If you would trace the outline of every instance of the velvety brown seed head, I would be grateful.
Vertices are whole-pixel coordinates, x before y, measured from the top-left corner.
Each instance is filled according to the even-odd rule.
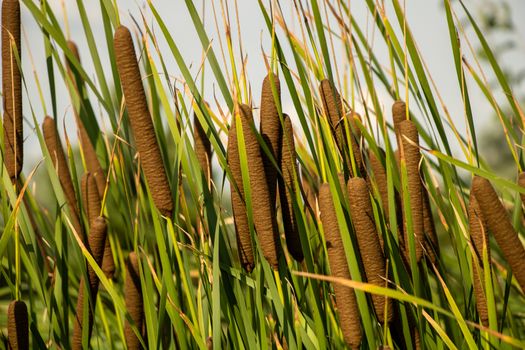
[[[194,117],[194,144],[196,156],[201,168],[205,175],[208,180],[211,175],[211,158],[212,154],[211,143],[199,120],[195,114]]]
[[[348,182],[347,186],[350,199],[350,212],[358,243],[359,249],[365,270],[366,277],[368,282],[381,287],[385,287],[386,283],[386,264],[376,228],[373,213],[368,187],[366,181],[361,178],[351,178]],[[380,295],[373,295],[372,298],[376,314],[379,322],[391,321],[393,312],[391,299],[385,299],[385,297]],[[385,318],[385,302],[387,302],[388,313]]]
[[[246,209],[244,201],[244,193],[240,160],[239,155],[237,132],[237,125],[233,117],[228,134],[227,157],[227,162],[233,178],[230,182],[230,186],[231,200],[233,212],[239,256],[241,263],[246,270],[251,271],[254,266],[254,257]]]
[[[8,348],[14,350],[24,350],[29,349],[28,315],[27,308],[24,302],[15,300],[10,303],[8,307],[8,318],[7,322],[8,340]]]
[[[104,197],[104,195],[106,188],[106,177],[104,171],[100,168],[96,171],[92,172],[93,177],[94,176],[97,187],[98,192],[101,199],[101,201]]]
[[[486,226],[481,214],[481,210],[473,192],[471,190],[468,212],[470,236],[474,249],[472,261],[473,269],[473,286],[476,299],[476,305],[480,319],[483,325],[488,326],[488,309],[484,290],[483,253],[484,245],[487,250],[487,254],[490,262],[490,249]]]
[[[124,291],[126,308],[129,313],[134,324],[139,332],[142,332],[144,314],[143,305],[143,299],[138,260],[137,254],[131,251],[126,266],[126,272],[125,287]],[[133,350],[141,349],[142,347],[138,337],[137,337],[130,324],[126,319],[124,331],[126,342],[128,349]]]
[[[90,306],[88,310],[88,325],[84,325],[83,321],[84,303],[85,293],[84,295],[85,283],[84,277],[81,279],[79,289],[74,326],[72,344],[72,348],[76,350],[82,349],[82,330],[84,326],[88,326],[88,340],[90,337],[93,325],[93,311],[96,305],[92,305],[96,299],[98,291],[99,281],[97,276],[91,265],[87,264],[88,287],[90,294]],[[87,248],[97,264],[99,266],[102,262],[104,249],[107,233],[107,225],[106,220],[102,217],[96,217],[91,226],[87,244]]]
[[[261,148],[253,129],[253,118],[251,108],[246,105],[241,105],[239,109],[241,116],[250,181],[251,195],[251,199],[253,207],[253,219],[256,233],[257,233],[263,254],[273,268],[277,270],[280,252],[280,240],[277,228],[275,212],[275,206],[271,199],[265,172]]]
[[[475,176],[473,180],[472,189],[481,210],[482,216],[501,249],[505,258],[510,266],[516,279],[524,291],[525,289],[525,266],[523,263],[525,260],[525,250],[517,234],[503,205],[500,201],[494,189],[488,180],[479,176]]]
[[[339,227],[334,205],[328,182],[321,185],[319,192],[319,205],[321,213],[320,217],[323,226],[328,254],[329,263],[332,276],[351,280],[351,276],[348,267]],[[355,294],[353,289],[337,284],[333,284],[336,302],[339,315],[341,328],[346,342],[351,348],[358,348],[361,343],[362,336],[359,313]]]
[[[372,150],[369,150],[368,154],[371,168],[373,173],[373,178],[377,187],[379,193],[382,206],[384,214],[388,219],[389,211],[388,189],[387,180],[387,175],[385,169],[383,165]],[[384,151],[381,150],[383,154]]]
[[[392,107],[392,112],[394,125],[394,129],[398,132],[398,128],[401,122],[407,120],[406,113],[406,106],[405,102],[399,100],[395,102],[394,103]]]
[[[284,133],[282,143],[281,158],[281,165],[282,177],[279,177],[279,188],[282,216],[283,223],[288,250],[295,259],[300,262],[304,258],[300,239],[296,220],[293,206],[293,202],[296,197],[294,178],[298,174],[295,149],[293,128],[290,118],[284,114]]]
[[[343,113],[343,106],[341,97],[336,88],[335,89],[327,78],[321,81],[319,89],[323,105],[325,111],[325,115],[329,118],[329,123],[331,127],[338,147],[342,151],[347,149],[344,130],[344,124],[342,119]]]
[[[22,96],[21,73],[16,58],[16,51],[21,59],[21,40],[20,17],[20,6],[19,1],[11,0],[4,0],[2,3],[1,24],[2,56],[2,80],[4,112],[3,122],[4,142],[4,161],[10,178],[14,180],[19,177],[23,164],[23,127],[22,104]]]
[[[425,248],[429,256],[431,263],[436,264],[438,259],[436,255],[439,254],[439,241],[438,241],[433,219],[432,214],[429,195],[426,189],[427,188],[422,187],[422,192],[423,218],[424,236],[429,239],[424,241]]]
[[[401,159],[405,161],[407,173],[407,179],[410,208],[412,220],[412,232],[408,233],[405,217],[405,236],[407,259],[409,258],[408,235],[413,233],[415,241],[416,258],[419,263],[423,252],[422,245],[424,242],[424,227],[423,214],[422,191],[422,185],[419,173],[419,165],[421,158],[419,147],[419,137],[417,129],[414,123],[408,119],[399,124],[399,132],[401,143]]]
[[[518,181],[518,185],[525,188],[525,172],[521,172],[519,175]],[[521,193],[520,192],[520,197],[523,204],[524,206],[525,204],[525,194]]]
[[[116,31],[114,37],[114,45],[116,58],[116,62],[126,102],[128,113],[136,144],[137,150],[140,156],[143,170],[150,189],[153,200],[158,209],[164,216],[171,217],[173,209],[173,202],[166,173],[160,151],[157,141],[153,124],[148,108],[139,68],[131,34],[126,27],[120,26]]]
[[[42,128],[45,142],[53,164],[56,171],[67,201],[71,214],[72,223],[77,233],[83,236],[82,228],[80,224],[78,207],[73,184],[66,159],[54,120],[47,115],[44,120]]]
[[[101,214],[101,202],[95,180],[94,176],[90,173],[87,173],[82,176],[81,185],[82,195],[84,208],[87,215],[90,226],[93,221]]]
[[[260,112],[260,131],[263,139],[272,152],[273,157],[277,164],[280,164],[281,153],[282,133],[283,133],[276,102],[273,93],[272,84],[280,105],[280,83],[278,77],[271,72],[265,78],[262,86]],[[270,199],[274,205],[276,201],[277,178],[278,172],[271,160],[262,150],[266,176],[270,193]]]

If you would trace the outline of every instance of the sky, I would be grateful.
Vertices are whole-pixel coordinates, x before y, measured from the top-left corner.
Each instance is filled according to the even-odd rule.
[[[426,0],[405,0],[408,22],[443,100],[460,131],[465,130],[462,107],[451,50],[447,24],[442,1]],[[41,31],[27,9],[22,4],[23,48],[23,68],[26,75],[27,93],[24,97],[24,110],[29,111],[32,106],[38,121],[44,119],[44,113],[35,80],[31,72],[36,72],[43,89],[43,97],[47,110],[51,110],[50,96],[46,91],[47,85],[44,49]],[[260,95],[260,85],[266,73],[261,50],[267,52],[270,45],[267,30],[256,0],[239,0],[238,4],[243,48],[248,58],[247,69],[255,101]],[[197,72],[201,62],[202,48],[185,4],[184,0],[154,0],[155,6],[167,25],[187,64],[191,64],[193,75]],[[88,52],[83,27],[74,1],[48,0],[64,29],[78,45],[83,65],[86,71],[94,76],[94,69],[90,58],[81,54]],[[517,70],[525,67],[524,53],[525,21],[521,21],[519,14],[525,13],[525,2],[520,0],[509,0],[511,20],[516,27],[513,39],[518,46],[502,59],[505,65]],[[76,143],[75,126],[68,94],[61,79],[57,76],[58,113],[59,125],[65,125],[70,140]],[[84,1],[98,46],[102,62],[107,66],[108,60],[98,1]],[[133,29],[132,16],[137,19],[141,10],[149,24],[153,24],[152,16],[144,1],[117,0],[123,24]],[[25,116],[31,123],[25,125],[25,143],[26,165],[34,164],[42,158],[35,132],[32,128],[31,115],[26,112]],[[353,16],[369,36],[377,35],[371,21],[369,11],[365,8],[364,1],[351,1]],[[484,126],[492,115],[480,92],[471,95],[473,110],[477,125]],[[466,2],[477,17],[484,13],[496,13],[496,17],[503,13],[500,1],[479,0]],[[216,29],[211,17],[212,13],[211,0],[206,0],[205,24],[218,56],[218,41],[215,35]],[[182,78],[175,61],[168,55],[168,70],[173,77]],[[382,60],[388,62],[387,49],[378,44],[373,47],[375,54]],[[205,84],[205,94],[212,95],[215,88],[213,79],[206,79]],[[292,14],[291,1],[281,1],[284,14]],[[293,110],[290,100],[283,95],[283,110]],[[170,52],[167,46],[162,40],[160,46],[161,52]],[[385,94],[384,101],[386,111],[391,100]],[[203,1],[194,1],[197,9],[202,9]],[[387,10],[393,17],[391,9],[387,5]],[[492,41],[498,44],[498,36]],[[219,1],[213,0],[218,7]],[[102,117],[99,122],[105,123]]]

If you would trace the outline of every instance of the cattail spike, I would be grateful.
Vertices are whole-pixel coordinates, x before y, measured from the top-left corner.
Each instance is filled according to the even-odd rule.
[[[269,148],[275,161],[279,164],[281,156],[282,130],[281,122],[279,117],[277,105],[273,94],[272,85],[276,92],[278,101],[280,105],[280,83],[278,77],[270,72],[264,79],[262,87],[260,113],[260,129],[261,135],[266,144]],[[265,152],[262,152],[264,163],[266,177],[270,194],[271,203],[275,206],[278,173],[276,168]]]
[[[139,332],[142,332],[144,315],[142,289],[140,278],[139,264],[138,263],[139,258],[135,252],[130,252],[126,266],[125,293],[125,300],[126,308],[129,313],[134,324]],[[126,319],[124,331],[127,348],[130,350],[135,350],[142,349],[142,347],[139,339],[133,330],[130,324]]]
[[[290,119],[287,115],[283,115],[284,119],[284,134],[282,142],[281,157],[281,165],[282,177],[279,177],[279,196],[281,204],[282,218],[288,251],[297,261],[301,262],[304,258],[299,234],[293,206],[293,202],[296,198],[294,175],[297,176],[298,174],[295,149],[294,136],[292,124]]]
[[[321,220],[324,230],[329,263],[332,276],[351,280],[351,277],[346,258],[333,200],[328,182],[321,185],[319,192],[319,205],[321,213]],[[339,315],[341,328],[345,340],[348,345],[353,348],[357,348],[361,345],[362,333],[360,323],[360,318],[355,294],[353,289],[337,284],[333,284],[333,287]],[[344,189],[344,179],[342,185]]]
[[[171,217],[173,209],[173,202],[166,172],[163,162],[150,113],[147,105],[146,98],[131,34],[129,30],[123,26],[117,28],[114,37],[114,44],[117,66],[126,102],[128,113],[138,152],[140,154],[142,167],[151,192],[154,203],[163,216]]]
[[[488,310],[486,298],[484,290],[484,279],[483,252],[484,246],[487,250],[488,260],[490,263],[490,250],[486,224],[482,217],[481,210],[473,192],[471,190],[468,212],[470,235],[474,250],[472,259],[473,271],[473,286],[476,299],[476,305],[480,319],[483,325],[488,326]]]
[[[254,259],[252,243],[244,199],[244,191],[242,179],[242,174],[239,153],[237,133],[237,125],[236,120],[234,117],[228,133],[227,158],[227,162],[232,174],[232,179],[230,188],[231,198],[238,249],[241,263],[246,270],[251,271],[254,266]],[[244,134],[244,125],[243,132]]]
[[[74,329],[73,334],[72,347],[74,350],[78,350],[82,349],[82,331],[84,326],[88,326],[88,344],[93,325],[93,311],[95,308],[94,301],[95,303],[98,290],[99,281],[95,272],[89,264],[87,265],[88,289],[90,294],[89,296],[88,321],[88,325],[84,325],[83,321],[85,290],[85,282],[84,278],[81,279],[79,289],[76,311],[76,316],[74,322]],[[98,265],[102,263],[104,249],[107,233],[107,227],[106,220],[102,217],[97,217],[93,222],[90,231],[87,247],[88,250]]]
[[[349,180],[347,185],[349,196],[352,200],[350,202],[350,212],[356,235],[361,256],[365,270],[366,277],[369,283],[382,287],[384,287],[386,278],[386,264],[373,217],[373,211],[368,186],[364,179],[355,177]],[[380,295],[373,295],[372,298],[375,310],[378,320],[382,323],[391,321],[392,317],[392,304],[391,299],[386,299]],[[385,303],[387,303],[387,308],[388,312],[385,316]]]
[[[28,313],[26,305],[23,301],[17,301],[15,300],[10,303],[8,307],[8,326],[7,324],[8,332],[8,348],[12,350],[25,350],[29,349],[29,341],[28,318]]]
[[[525,260],[525,250],[517,234],[503,205],[491,184],[487,179],[475,175],[473,180],[472,189],[481,210],[482,216],[491,232],[494,236],[505,258],[510,266],[515,277],[522,289],[525,290],[525,267],[523,263]]]
[[[21,74],[16,57],[17,51],[21,60],[21,50],[20,5],[18,0],[3,0],[2,5],[1,21],[2,61],[2,86],[3,90],[2,94],[4,101],[3,131],[4,143],[4,161],[9,175],[12,180],[17,179],[22,169],[23,163],[23,127],[22,104],[22,93]]]
[[[70,209],[71,217],[73,225],[78,234],[80,234],[83,238],[83,231],[80,223],[78,207],[73,184],[66,159],[54,120],[47,115],[44,120],[42,128],[45,142],[53,164],[65,195],[67,203]]]
[[[207,135],[196,114],[194,114],[194,127],[193,131],[195,152],[202,171],[205,175],[208,183],[211,176],[211,160],[212,154],[211,143]]]
[[[415,241],[416,258],[419,263],[423,252],[422,247],[424,240],[424,227],[423,214],[422,191],[422,185],[419,173],[419,165],[421,158],[419,147],[419,137],[417,129],[414,123],[410,120],[406,120],[401,122],[398,126],[401,144],[400,146],[401,152],[401,160],[405,162],[406,166],[408,191],[410,206],[410,213],[412,220],[412,232],[409,232],[406,224],[407,220],[404,220],[404,224],[406,252],[407,260],[409,259],[409,244],[408,235],[413,233]]]
[[[405,102],[399,100],[395,102],[394,103],[392,107],[392,111],[394,126],[394,130],[398,130],[399,125],[404,121],[407,120],[406,110],[406,106]]]

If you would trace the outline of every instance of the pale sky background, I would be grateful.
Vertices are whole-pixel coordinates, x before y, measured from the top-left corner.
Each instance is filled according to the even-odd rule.
[[[439,91],[460,132],[465,130],[459,90],[451,50],[447,24],[442,1],[426,0],[406,0],[408,22]],[[270,45],[268,32],[256,0],[238,0],[243,48],[248,57],[248,69],[253,95],[257,105],[260,94],[260,85],[266,73],[262,57],[261,44],[266,53]],[[33,62],[24,55],[23,63],[28,92],[24,97],[25,116],[30,120],[28,98],[31,99],[38,120],[43,120],[44,116],[35,82],[31,73],[35,68],[43,87],[47,110],[51,111],[50,97],[47,91],[47,78],[42,34],[28,10],[22,4],[23,54],[30,48]],[[192,64],[192,73],[195,74],[202,57],[202,48],[183,0],[155,0],[154,4],[166,23],[187,64]],[[49,0],[64,29],[64,8],[68,17],[70,37],[78,44],[84,69],[94,77],[94,70],[90,59],[82,25],[76,7],[76,2],[71,1]],[[525,22],[522,17],[525,12],[525,0],[510,0],[506,2],[511,6],[512,23],[517,27],[512,38],[518,45],[511,53],[503,57],[504,66],[516,71],[525,68]],[[60,125],[65,121],[70,139],[75,140],[76,132],[68,94],[57,71],[58,116]],[[107,67],[108,62],[104,32],[99,11],[99,2],[90,0],[85,3],[100,52],[102,63]],[[154,23],[144,1],[118,0],[122,24],[134,29],[131,15],[138,19],[138,13],[142,9],[150,25]],[[26,172],[42,157],[35,132],[26,122],[25,127]],[[478,90],[474,89],[471,96],[473,110],[478,129],[482,129],[492,114]],[[371,23],[371,17],[363,1],[351,1],[354,16],[368,36],[380,35]],[[479,19],[481,10],[499,14],[498,6],[490,7],[489,3],[500,4],[500,1],[466,1],[474,15]],[[220,61],[219,45],[214,34],[216,30],[212,17],[211,0],[205,0],[206,4],[206,24],[217,55]],[[166,53],[169,73],[174,76],[182,77],[165,42],[161,40],[161,51]],[[374,46],[374,51],[381,61],[388,65],[387,50],[379,44]],[[213,75],[208,69],[205,92],[208,98],[212,96],[214,85]],[[283,96],[283,108],[293,116],[294,110],[288,98]],[[291,1],[282,1],[283,13],[292,15]],[[388,117],[391,101],[383,92],[383,105]],[[388,17],[395,18],[392,9],[387,6]],[[198,9],[202,9],[202,0],[194,2]],[[500,38],[490,38],[495,45]],[[217,97],[222,98],[216,87]],[[162,37],[157,27],[157,34]]]

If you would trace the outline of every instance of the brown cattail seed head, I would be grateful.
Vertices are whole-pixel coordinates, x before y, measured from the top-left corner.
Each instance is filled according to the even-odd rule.
[[[271,152],[273,157],[277,164],[279,164],[281,155],[282,128],[277,105],[273,92],[275,90],[277,100],[280,105],[280,83],[278,77],[270,72],[264,79],[262,87],[260,113],[260,131],[263,139]],[[279,173],[269,157],[262,150],[266,176],[270,193],[270,198],[274,206],[276,199],[277,174]]]
[[[474,250],[472,259],[473,269],[473,286],[476,299],[476,305],[478,313],[483,325],[488,326],[488,310],[484,288],[484,282],[483,249],[487,250],[488,261],[490,261],[490,252],[487,228],[481,214],[481,210],[473,192],[471,191],[468,211],[470,235]]]
[[[129,313],[134,324],[139,332],[141,332],[143,327],[143,319],[144,315],[143,306],[143,299],[138,260],[137,254],[131,251],[126,266],[125,293],[125,300],[126,308]],[[139,339],[133,330],[130,323],[126,320],[124,331],[127,347],[131,350],[141,349],[142,347]]]
[[[27,308],[24,302],[15,300],[10,303],[8,309],[8,348],[14,350],[24,350],[29,349],[28,317],[28,313]]]
[[[523,290],[525,290],[525,265],[522,264],[525,260],[525,250],[517,234],[503,205],[500,201],[494,189],[488,180],[479,176],[475,176],[473,180],[472,189],[481,210],[482,216],[491,232],[494,236],[504,256],[511,268],[515,277]]]
[[[114,37],[114,43],[117,66],[126,102],[128,112],[138,152],[141,158],[141,162],[151,193],[154,202],[163,216],[171,217],[173,209],[173,202],[166,173],[160,151],[157,141],[153,124],[147,104],[138,64],[130,31],[125,26],[120,26],[116,31]]]
[[[319,192],[319,205],[321,213],[321,219],[324,230],[329,263],[332,276],[351,280],[351,276],[348,267],[332,196],[330,190],[329,184],[325,183],[321,185]],[[358,348],[361,343],[362,336],[359,313],[355,294],[353,289],[337,284],[333,285],[339,315],[341,328],[346,342],[351,348]]]
[[[260,145],[254,132],[253,118],[251,108],[246,105],[240,105],[239,110],[241,116],[247,161],[250,180],[251,196],[253,211],[253,221],[261,247],[264,256],[273,268],[277,269],[280,253],[280,241],[275,218],[275,207],[271,200],[265,173],[263,160]]]
[[[393,117],[394,127],[396,131],[397,132],[399,124],[404,121],[407,120],[406,111],[406,106],[405,102],[399,100],[395,102],[394,103],[392,107],[392,113]]]
[[[407,181],[410,206],[410,213],[412,220],[412,232],[408,232],[406,217],[404,221],[405,225],[405,240],[407,256],[408,259],[409,245],[408,234],[414,234],[416,256],[418,263],[421,258],[423,252],[422,247],[424,240],[424,226],[423,215],[422,192],[422,185],[419,173],[419,165],[421,158],[419,147],[419,137],[417,129],[414,123],[408,119],[399,123],[399,132],[401,143],[401,160],[404,160],[406,165]]]
[[[228,134],[227,157],[227,162],[232,175],[232,179],[230,188],[231,198],[239,255],[241,263],[246,270],[251,271],[254,266],[254,258],[249,226],[244,199],[244,190],[243,186],[237,134],[237,126],[236,119],[233,118]],[[245,130],[241,113],[241,124],[243,124],[243,134]]]
[[[196,114],[194,116],[194,144],[196,156],[201,168],[205,175],[208,181],[211,176],[211,158],[212,154],[211,143],[207,135]]]
[[[296,158],[293,128],[290,118],[284,114],[284,133],[282,143],[281,158],[281,166],[282,176],[279,183],[280,198],[283,223],[288,250],[295,259],[300,262],[304,258],[293,205],[296,195],[294,177],[298,174],[296,162]]]
[[[4,0],[2,3],[1,24],[2,58],[2,82],[4,105],[3,130],[4,134],[4,161],[10,178],[14,180],[18,177],[22,169],[23,163],[23,127],[22,104],[22,94],[21,73],[16,58],[16,53],[21,57],[20,3],[16,0]]]
[[[85,281],[83,277],[80,282],[79,291],[76,309],[76,315],[74,323],[74,327],[72,345],[72,349],[82,349],[82,330],[84,326],[88,326],[88,340],[90,337],[93,325],[93,311],[96,307],[92,304],[88,309],[88,325],[84,325],[83,320],[85,290]],[[107,233],[107,225],[106,220],[102,217],[96,217],[90,228],[90,233],[88,239],[87,249],[93,257],[98,266],[102,263],[104,249]],[[87,269],[88,285],[87,285],[90,295],[90,302],[96,300],[99,282],[97,275],[89,263]]]
[[[83,175],[81,182],[81,188],[83,200],[84,208],[88,217],[88,220],[90,224],[101,214],[101,202],[95,180],[94,176],[90,172]]]
[[[347,184],[349,196],[352,200],[350,202],[350,212],[365,270],[367,281],[372,284],[379,286],[384,287],[386,283],[386,265],[375,224],[373,217],[373,211],[370,199],[370,195],[366,181],[361,178],[351,178]],[[376,314],[379,322],[383,323],[392,319],[392,305],[391,300],[379,295],[373,295],[372,298]],[[385,303],[387,299],[387,304],[388,313],[385,318]]]

